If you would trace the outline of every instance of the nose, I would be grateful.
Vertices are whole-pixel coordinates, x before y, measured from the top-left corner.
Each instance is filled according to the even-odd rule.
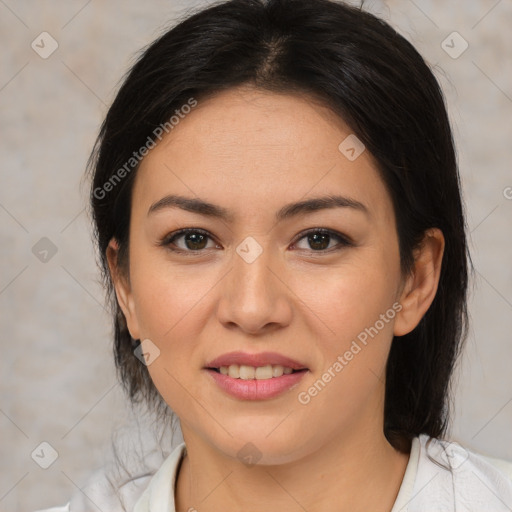
[[[289,325],[292,317],[291,292],[283,278],[283,273],[280,269],[280,263],[276,257],[272,257],[270,249],[266,249],[253,261],[245,259],[237,253],[233,254],[232,265],[231,269],[220,283],[220,296],[217,308],[218,320],[227,328],[231,329],[238,328],[245,333],[253,335],[274,330]]]

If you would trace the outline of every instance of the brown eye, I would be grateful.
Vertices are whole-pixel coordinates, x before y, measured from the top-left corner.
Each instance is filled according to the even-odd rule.
[[[161,243],[161,245],[168,246],[170,250],[188,252],[198,252],[206,249],[208,240],[211,239],[210,235],[205,231],[198,229],[182,229],[166,237]],[[183,238],[182,246],[175,242]]]
[[[348,238],[338,233],[325,229],[319,229],[317,228],[302,234],[301,238],[298,240],[306,239],[309,246],[304,248],[306,250],[311,250],[314,252],[331,252],[329,250],[352,245]],[[335,244],[334,247],[329,247],[332,240],[337,240],[339,244]],[[293,245],[296,246],[297,242]]]
[[[184,240],[185,244],[189,249],[193,250],[197,250],[204,249],[206,245],[207,240],[207,236],[200,233],[193,232],[184,235]]]

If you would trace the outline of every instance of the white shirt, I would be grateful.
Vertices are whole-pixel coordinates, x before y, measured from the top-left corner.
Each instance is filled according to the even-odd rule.
[[[412,440],[410,457],[400,489],[391,512],[512,512],[512,462],[485,456],[465,449],[457,443],[429,437],[424,433]],[[154,474],[142,476],[125,485],[122,492],[126,510],[136,512],[175,512],[175,485],[178,467],[186,451],[185,442],[178,444]],[[74,496],[65,506],[41,510],[36,512],[84,512],[90,508],[90,500],[106,512],[123,512],[119,499],[106,489],[105,478],[98,474],[92,483]]]

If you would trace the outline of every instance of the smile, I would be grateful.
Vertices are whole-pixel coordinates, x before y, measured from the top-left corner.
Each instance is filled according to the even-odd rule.
[[[307,369],[297,370],[287,369],[288,374],[283,371],[286,369],[279,365],[273,366],[269,365],[257,368],[241,365],[232,365],[229,367],[221,367],[223,372],[228,371],[228,374],[222,373],[220,369],[210,368],[204,369],[216,385],[224,392],[229,395],[238,399],[247,400],[262,400],[274,398],[291,389],[297,386],[301,380],[308,371]],[[231,377],[231,373],[236,376]]]

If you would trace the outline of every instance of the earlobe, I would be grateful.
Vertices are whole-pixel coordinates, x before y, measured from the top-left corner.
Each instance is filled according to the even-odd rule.
[[[113,237],[110,241],[106,251],[106,254],[112,280],[115,290],[117,301],[125,317],[128,329],[133,339],[140,339],[138,324],[136,316],[132,292],[128,276],[125,276],[119,266],[118,258],[119,252],[119,245]]]
[[[445,244],[445,240],[442,231],[437,228],[432,228],[426,231],[420,247],[416,249],[414,267],[407,279],[399,300],[403,309],[397,314],[394,326],[394,336],[401,336],[411,332],[420,322],[434,300],[438,287]]]

